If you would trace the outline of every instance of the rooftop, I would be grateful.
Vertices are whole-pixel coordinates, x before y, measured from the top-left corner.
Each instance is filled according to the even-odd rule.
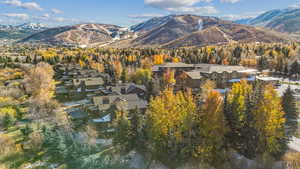
[[[230,66],[226,65],[208,64],[189,64],[178,62],[180,63],[167,63],[160,65],[156,65],[152,67],[152,70],[155,71],[159,71],[159,68],[163,67],[164,68],[195,68],[198,72],[209,73],[214,73],[212,72],[221,73],[226,72],[230,73],[235,72],[245,73],[254,74],[258,72],[256,69],[252,69],[242,66]],[[194,77],[196,74],[194,71],[191,75]],[[199,78],[198,76],[197,78]]]
[[[202,77],[199,71],[192,71],[190,72],[185,72],[187,75],[188,76],[192,79],[197,80],[201,79]]]
[[[98,96],[93,98],[93,103],[98,106],[99,110],[108,110],[112,105],[116,105],[117,107],[118,108],[126,110],[131,110],[137,108],[146,108],[147,106],[147,102],[144,100],[140,99],[137,95],[138,94],[128,94],[126,95],[120,95],[102,96]]]
[[[192,64],[188,64],[180,62],[174,63],[169,62],[159,65],[155,65],[158,67],[171,68],[175,68],[186,67],[184,68],[189,67],[194,67],[194,65]]]
[[[207,64],[199,64],[194,66],[198,69],[198,71],[205,73],[215,73],[213,72],[220,73],[226,72],[230,73],[234,72],[247,73],[251,73],[256,72],[258,71],[254,69],[250,69],[243,66],[231,66],[223,65]]]
[[[82,82],[87,86],[103,85],[104,85],[105,82],[104,81],[102,77],[96,77],[94,78],[85,78],[73,79],[73,84],[76,86],[80,85]]]

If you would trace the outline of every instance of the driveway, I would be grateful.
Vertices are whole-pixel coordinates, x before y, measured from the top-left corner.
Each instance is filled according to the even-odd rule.
[[[300,139],[299,139],[295,137],[294,137],[289,145],[289,148],[295,151],[296,151],[300,152]]]

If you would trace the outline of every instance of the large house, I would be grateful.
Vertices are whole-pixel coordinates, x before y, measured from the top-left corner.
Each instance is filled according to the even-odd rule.
[[[136,94],[141,98],[145,98],[147,91],[146,87],[143,85],[139,85],[132,83],[121,83],[123,84],[119,84],[112,86],[108,86],[106,87],[108,94],[115,94],[119,95],[130,94]]]
[[[73,79],[73,85],[77,90],[79,92],[83,92],[96,90],[103,86],[104,84],[105,86],[105,82],[103,78],[101,77],[96,77],[92,78],[79,78]]]
[[[139,98],[137,94],[127,94],[125,95],[115,95],[101,96],[93,97],[92,101],[93,103],[97,108],[96,110],[101,112],[105,112],[111,110],[123,110],[128,111],[137,109],[142,110],[143,110],[147,108],[147,101],[144,100]]]
[[[152,71],[155,77],[162,77],[163,73],[164,73],[169,70],[175,71],[175,74],[178,75],[182,72],[187,71],[193,70],[194,69],[194,65],[193,64],[189,64],[178,62],[180,63],[167,63],[160,65],[156,65],[152,67]]]
[[[256,69],[252,69],[241,66],[229,66],[225,65],[207,64],[196,64],[174,63],[167,63],[163,65],[157,65],[153,67],[154,74],[157,78],[162,77],[161,75],[167,70],[174,70],[177,81],[176,87],[179,89],[188,87],[189,88],[199,88],[206,80],[210,80],[214,81],[219,88],[224,88],[229,85],[231,81],[235,80],[246,79],[251,79],[256,76],[258,72]]]

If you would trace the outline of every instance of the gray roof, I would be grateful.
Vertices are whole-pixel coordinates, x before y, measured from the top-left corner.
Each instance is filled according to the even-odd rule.
[[[202,78],[202,77],[199,71],[193,71],[189,72],[185,72],[187,75],[188,76],[192,79],[197,80],[203,79]]]
[[[96,78],[85,78],[73,79],[73,84],[76,86],[80,85],[82,82],[87,86],[103,85],[104,85],[105,81],[104,82],[103,78],[99,77],[94,77]]]
[[[172,63],[169,62],[161,65],[156,65],[157,67],[172,68],[176,68],[185,67],[183,68],[190,67],[194,67],[194,65],[193,64],[189,64],[183,63],[182,62]]]
[[[138,94],[128,94],[126,95],[120,95],[102,96],[98,96],[93,98],[93,103],[98,106],[99,110],[108,110],[112,105],[116,105],[119,108],[125,110],[131,110],[137,108],[141,109],[142,108],[146,108],[147,106],[147,102],[141,99],[136,95]],[[108,99],[108,104],[104,104],[105,99]]]
[[[116,94],[121,94],[123,88],[124,89],[125,89],[126,94],[127,93],[131,91],[135,88],[138,88],[142,90],[146,91],[146,87],[143,85],[139,85],[132,83],[122,83],[124,84],[120,84],[115,86],[107,86],[107,89],[111,89],[111,92],[118,93]]]
[[[81,119],[87,117],[87,114],[86,113],[79,110],[76,110],[69,113],[69,114],[72,118],[77,119]]]
[[[198,71],[204,73],[214,73],[212,72],[221,73],[226,72],[231,73],[236,71],[237,72],[241,72],[245,73],[248,70],[252,70],[248,72],[253,74],[254,70],[255,69],[251,69],[241,66],[229,66],[225,65],[209,64],[188,64],[180,62],[178,63],[167,63],[160,65],[156,65],[152,67],[152,71],[159,71],[159,68],[193,68]]]
[[[195,64],[195,69],[196,67],[197,71],[204,73],[214,73],[214,72],[218,73],[229,72],[227,73],[238,72],[247,72],[247,70],[252,71],[255,69],[250,69],[243,66],[231,66],[223,65],[207,64],[197,64],[196,66]]]

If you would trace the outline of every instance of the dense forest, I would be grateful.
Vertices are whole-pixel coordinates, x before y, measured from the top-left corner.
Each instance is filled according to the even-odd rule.
[[[270,169],[278,165],[280,169],[297,169],[300,164],[300,153],[289,152],[288,145],[294,136],[299,137],[298,124],[298,103],[291,88],[286,89],[282,97],[278,95],[273,85],[259,82],[249,83],[245,81],[234,83],[229,91],[223,94],[215,90],[216,86],[213,81],[206,81],[204,85],[200,87],[200,92],[194,95],[189,88],[175,92],[172,84],[176,83],[173,72],[167,72],[162,78],[165,84],[158,86],[158,90],[154,91],[152,71],[152,66],[170,62],[180,62],[196,64],[203,63],[226,65],[241,65],[259,69],[260,71],[269,70],[272,74],[296,77],[300,74],[300,66],[297,61],[300,53],[300,44],[295,43],[287,44],[274,44],[253,43],[249,44],[231,44],[223,46],[211,46],[199,48],[155,49],[74,48],[62,47],[28,46],[1,47],[0,68],[0,168],[48,168],[85,169],[124,169],[132,167],[129,163],[128,154],[133,151],[141,154],[149,164],[144,168],[151,168],[154,161],[158,162],[170,168],[177,168],[183,166],[190,168],[238,169],[248,165],[246,160],[251,160],[253,169]],[[146,86],[148,92],[147,99],[150,103],[144,113],[138,110],[130,111],[123,110],[115,112],[115,119],[111,122],[114,129],[113,135],[108,136],[113,140],[110,146],[96,144],[96,138],[100,136],[97,131],[97,126],[87,125],[83,130],[89,136],[81,142],[76,136],[79,132],[69,118],[62,105],[56,98],[55,88],[57,84],[55,66],[64,64],[79,65],[83,69],[93,69],[99,72],[108,74],[113,78],[113,82],[131,82]]]

